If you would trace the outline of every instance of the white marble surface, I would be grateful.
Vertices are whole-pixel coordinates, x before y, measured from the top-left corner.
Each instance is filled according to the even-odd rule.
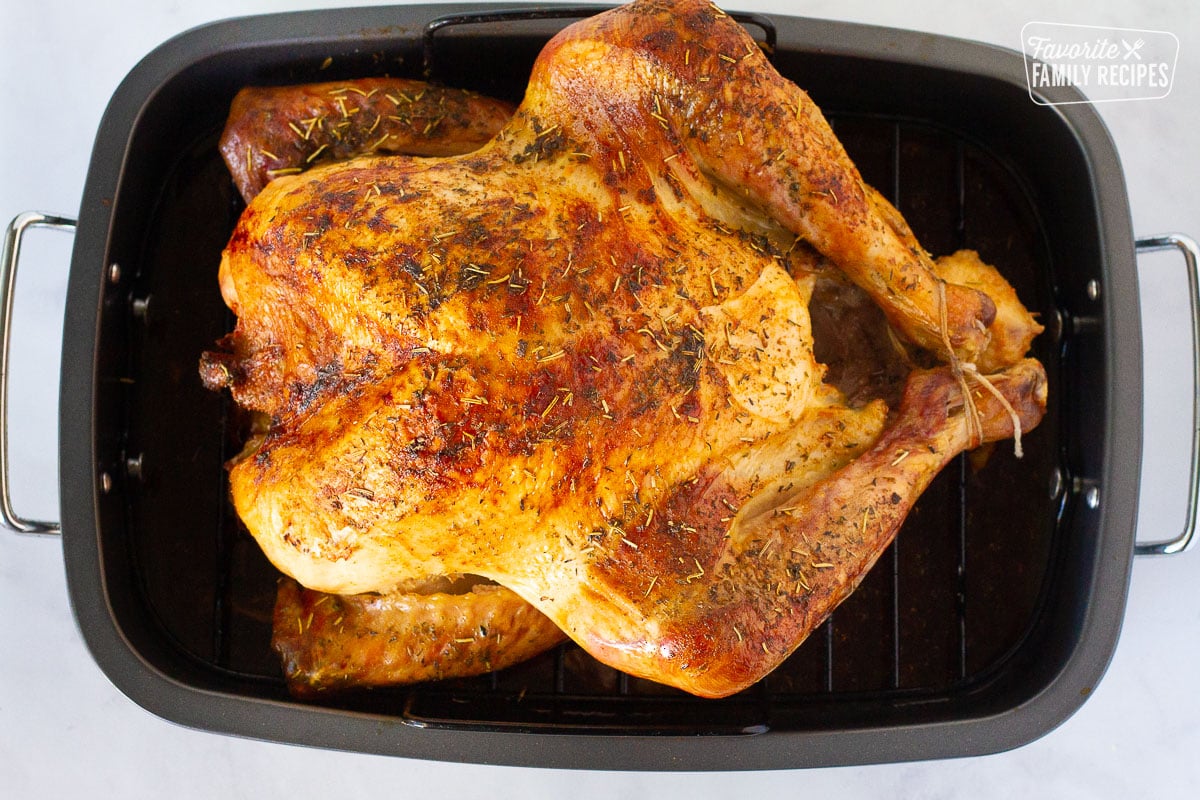
[[[111,686],[85,650],[69,610],[59,544],[0,532],[0,795],[7,797],[332,797],[415,791],[454,797],[476,792],[488,797],[666,797],[835,795],[843,800],[858,797],[1005,797],[1108,798],[1193,796],[1200,772],[1200,553],[1135,562],[1124,631],[1107,677],[1077,714],[1047,737],[1013,752],[980,758],[850,769],[704,775],[571,772],[453,765],[313,750],[219,736],[166,723],[133,704]],[[118,82],[140,57],[169,37],[201,22],[242,14],[341,4],[335,0],[210,0],[203,2],[3,0],[0,28],[0,218],[30,208],[75,213],[99,116]],[[914,0],[888,7],[873,0],[812,0],[806,4],[744,0],[736,7],[867,22],[961,36],[1016,47],[1021,26],[1031,20],[1169,30],[1181,39],[1177,84],[1167,99],[1102,107],[1126,168],[1135,229],[1140,235],[1175,229],[1200,235],[1200,136],[1200,5],[1179,0],[1021,0],[981,4]],[[69,236],[45,232],[29,244],[19,287],[11,442],[18,469],[14,478],[18,508],[27,515],[57,518],[55,459],[58,351]],[[1182,525],[1189,409],[1185,285],[1176,261],[1147,261],[1142,286],[1146,344],[1146,444],[1139,528],[1143,537],[1159,538]]]

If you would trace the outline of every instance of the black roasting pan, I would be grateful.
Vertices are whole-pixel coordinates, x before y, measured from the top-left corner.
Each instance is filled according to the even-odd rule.
[[[240,87],[388,74],[421,77],[517,100],[539,47],[568,19],[538,19],[549,11],[497,16],[495,6],[431,5],[282,14],[227,21],[184,33],[149,54],[119,86],[102,120],[82,198],[71,266],[63,347],[60,422],[61,529],[71,601],[82,633],[102,670],[131,699],[168,720],[217,732],[338,749],[455,761],[600,769],[760,769],[910,760],[991,753],[1022,745],[1053,729],[1079,707],[1100,678],[1117,642],[1132,559],[1141,446],[1141,354],[1134,243],[1119,157],[1090,105],[1037,105],[1027,90],[1021,55],[990,46],[913,32],[780,16],[741,17],[781,72],[806,89],[825,111],[865,176],[900,207],[927,248],[939,254],[971,246],[1006,273],[1047,328],[1034,347],[1050,378],[1050,409],[1018,461],[1008,447],[954,462],[924,495],[897,540],[861,588],[776,672],[752,689],[722,701],[701,700],[605,669],[570,644],[499,675],[301,703],[290,698],[268,645],[275,576],[227,504],[224,462],[240,446],[239,422],[227,399],[200,387],[197,356],[233,325],[215,286],[219,253],[242,207],[215,148],[232,97]],[[1078,99],[1063,89],[1049,99]]]

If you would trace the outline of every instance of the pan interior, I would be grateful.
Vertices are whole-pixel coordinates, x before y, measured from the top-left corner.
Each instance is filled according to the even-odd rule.
[[[1020,101],[1011,88],[982,83],[961,104],[937,101],[962,90],[962,76],[782,49],[774,57],[781,71],[811,92],[864,176],[899,207],[926,248],[936,255],[970,247],[999,268],[1048,327],[1033,353],[1047,365],[1053,399],[1042,427],[1025,437],[1023,460],[1001,445],[986,458],[964,456],[952,463],[923,495],[898,538],[858,591],[773,674],[742,694],[714,703],[620,674],[568,644],[515,668],[480,678],[345,695],[324,701],[331,707],[385,715],[433,726],[645,733],[840,729],[862,724],[915,724],[983,712],[1020,687],[1041,659],[1060,664],[1068,645],[1044,646],[1061,591],[1056,582],[1068,518],[1052,485],[1070,448],[1063,410],[1078,401],[1063,398],[1066,345],[1056,325],[1062,300],[1053,277],[1087,255],[1070,246],[1075,235],[1052,210],[1063,199],[1043,191],[1047,169],[1064,175],[1079,167],[1023,155],[988,119]],[[228,502],[224,463],[238,451],[247,424],[227,398],[202,389],[197,372],[198,355],[233,326],[216,287],[219,255],[242,207],[215,146],[227,105],[240,85],[392,74],[418,75],[415,41],[359,49],[323,72],[317,49],[298,55],[266,48],[254,61],[214,60],[181,75],[155,101],[164,113],[133,138],[155,142],[126,156],[129,179],[117,206],[130,222],[125,239],[135,274],[104,335],[114,401],[105,407],[119,432],[107,446],[128,466],[112,514],[119,534],[105,545],[124,579],[109,582],[129,614],[130,637],[160,669],[195,687],[270,700],[287,699],[278,662],[268,646],[277,574],[242,527]],[[438,43],[443,82],[517,99],[542,35],[498,27],[478,36],[448,33]],[[915,89],[901,97],[878,79],[883,76]]]

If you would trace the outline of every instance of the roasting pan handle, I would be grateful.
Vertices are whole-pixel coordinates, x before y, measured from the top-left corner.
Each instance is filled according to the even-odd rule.
[[[1167,234],[1137,240],[1136,247],[1138,254],[1177,249],[1184,257],[1187,270],[1192,328],[1192,358],[1194,387],[1193,394],[1193,415],[1189,483],[1185,527],[1180,535],[1168,541],[1145,543],[1135,543],[1134,555],[1168,555],[1182,552],[1192,546],[1197,524],[1198,501],[1200,497],[1200,278],[1197,265],[1200,260],[1200,246],[1190,237],[1180,234]]]
[[[75,231],[76,221],[67,217],[30,211],[20,214],[12,220],[7,229],[0,258],[0,356],[0,516],[2,524],[9,529],[25,534],[60,534],[62,529],[59,523],[27,520],[17,515],[13,508],[10,495],[8,437],[8,384],[9,352],[16,272],[22,237],[28,228],[37,227]]]

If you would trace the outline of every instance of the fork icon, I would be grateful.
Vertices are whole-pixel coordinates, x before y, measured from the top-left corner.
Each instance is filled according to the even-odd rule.
[[[1132,45],[1122,38],[1121,42],[1125,49],[1124,60],[1128,60],[1132,56],[1138,60],[1142,60],[1142,56],[1139,51],[1145,43],[1143,39],[1139,38]]]

